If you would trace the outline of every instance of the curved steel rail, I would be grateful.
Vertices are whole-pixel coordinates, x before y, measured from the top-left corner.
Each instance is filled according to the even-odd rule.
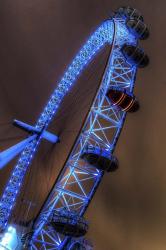
[[[84,68],[91,60],[94,57],[98,50],[102,48],[105,43],[109,41],[111,42],[112,36],[111,36],[113,28],[111,23],[113,22],[107,21],[102,24],[90,38],[83,47],[74,59],[55,89],[39,118],[36,124],[36,128],[42,131],[47,128],[51,121],[55,115],[63,99],[77,78]],[[26,173],[31,162],[35,152],[41,140],[41,135],[31,142],[26,147],[23,151],[14,169],[4,190],[2,197],[0,201],[0,229],[4,229],[6,226],[21,189],[24,179]]]
[[[56,233],[54,229],[47,224],[49,217],[54,209],[59,210],[65,207],[69,210],[75,210],[82,216],[85,212],[103,176],[103,172],[84,162],[80,157],[84,149],[88,146],[96,146],[113,153],[126,117],[126,112],[120,110],[115,106],[112,105],[106,95],[108,89],[112,86],[122,87],[125,88],[131,92],[133,91],[137,68],[127,63],[121,52],[121,48],[124,43],[137,44],[137,39],[127,30],[124,18],[114,18],[105,22],[104,22],[94,34],[89,39],[74,61],[81,56],[91,55],[108,42],[112,47],[108,62],[102,79],[101,84],[82,129],[70,154],[52,189],[35,222],[34,227],[34,236],[32,242],[31,249],[64,249],[70,240],[71,238]],[[90,60],[86,60],[85,64]]]

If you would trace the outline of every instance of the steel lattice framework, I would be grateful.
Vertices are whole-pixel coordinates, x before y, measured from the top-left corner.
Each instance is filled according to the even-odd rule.
[[[21,189],[24,179],[25,175],[30,164],[33,156],[42,137],[42,133],[48,126],[52,119],[56,113],[64,97],[67,93],[85,66],[89,63],[92,58],[100,48],[102,48],[104,44],[112,39],[113,26],[112,22],[108,21],[102,24],[90,38],[82,49],[78,54],[69,67],[61,80],[58,84],[57,87],[51,96],[48,102],[40,116],[36,124],[36,128],[41,130],[41,136],[39,136],[29,143],[23,151],[16,165],[6,186],[4,192],[0,201],[0,228],[4,228],[7,224],[9,218],[11,214],[13,208],[16,202],[16,199]]]
[[[100,87],[84,124],[76,142],[61,172],[56,181],[54,186],[40,212],[35,222],[34,229],[34,235],[31,246],[31,250],[42,249],[64,249],[71,239],[70,237],[66,237],[58,233],[49,225],[47,223],[53,210],[57,210],[58,211],[65,207],[70,211],[76,211],[82,216],[85,212],[102,178],[104,173],[82,160],[80,156],[85,149],[89,146],[96,148],[104,149],[107,152],[113,153],[123,125],[127,113],[122,111],[112,104],[105,94],[111,86],[125,88],[132,93],[133,91],[137,68],[127,63],[121,52],[122,45],[125,43],[136,45],[137,41],[134,36],[130,34],[125,24],[125,20],[122,18],[114,18],[105,22],[104,22],[90,38],[75,58],[59,85],[63,88],[63,93],[65,93],[76,77],[99,49],[107,43],[113,46],[110,55],[101,83]],[[58,93],[59,106],[62,96],[59,95],[59,86],[54,95],[49,102],[52,106],[52,101]],[[52,114],[48,117],[52,118]]]

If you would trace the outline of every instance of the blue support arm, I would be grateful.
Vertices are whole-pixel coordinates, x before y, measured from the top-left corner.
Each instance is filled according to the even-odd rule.
[[[42,136],[40,137],[44,139],[45,139],[54,144],[55,143],[59,142],[59,137],[45,130],[40,130],[42,129],[37,128],[34,126],[32,126],[21,121],[15,119],[13,122],[13,125],[25,131],[30,133],[34,133]]]
[[[49,132],[44,130],[42,134],[42,138],[43,138],[50,142],[54,144],[60,141],[59,137]]]
[[[114,25],[112,20],[107,20],[99,26],[95,32],[91,36],[76,56],[62,78],[58,83],[56,88],[50,98],[47,104],[38,119],[35,127],[41,131],[45,130],[57,112],[60,105],[63,99],[70,89],[80,74],[83,70],[94,57],[101,48],[106,44],[112,44],[114,35]],[[6,227],[10,216],[14,207],[17,198],[20,192],[26,173],[39,144],[42,136],[38,136],[25,147],[16,165],[11,174],[11,175],[0,200],[0,230]],[[118,41],[124,42],[124,38],[128,41],[130,41],[128,31],[125,29],[123,24],[119,24],[120,28],[118,32]]]
[[[35,139],[37,136],[38,135],[33,135],[15,145],[4,151],[0,153],[0,169],[1,169],[6,165],[14,158],[26,147],[28,143]]]

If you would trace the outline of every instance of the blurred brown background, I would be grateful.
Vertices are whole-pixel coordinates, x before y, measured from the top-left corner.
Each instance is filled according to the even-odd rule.
[[[95,196],[87,212],[87,217],[92,223],[87,237],[92,239],[96,250],[166,250],[166,201],[165,197],[166,189],[165,148],[166,135],[165,130],[166,123],[165,112],[165,92],[166,88],[165,71],[165,61],[166,17],[165,12],[166,4],[164,0],[153,0],[149,1],[141,0],[124,1],[116,0],[30,0],[26,1],[18,0],[0,0],[0,29],[1,33],[0,44],[0,150],[3,150],[24,138],[26,134],[11,125],[12,119],[16,118],[34,124],[47,100],[67,66],[86,39],[104,19],[108,18],[112,11],[123,5],[130,5],[140,10],[145,17],[145,21],[150,27],[151,36],[146,42],[142,42],[143,47],[149,55],[151,60],[149,67],[138,72],[135,93],[140,101],[141,107],[140,112],[128,116],[116,149],[116,153],[120,162],[120,169],[115,173],[106,175]],[[39,151],[32,164],[19,200],[13,216],[17,221],[25,218],[27,206],[24,200],[32,200],[35,204],[27,218],[33,218],[42,204],[66,158],[91,101],[100,78],[108,52],[105,48],[84,73],[63,103],[56,118],[50,127],[51,131],[61,135],[61,143],[54,147],[43,141]],[[15,160],[0,172],[0,190],[1,193],[14,165]]]

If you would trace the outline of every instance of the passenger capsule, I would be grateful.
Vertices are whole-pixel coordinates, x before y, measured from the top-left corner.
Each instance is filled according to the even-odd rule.
[[[133,65],[135,65],[140,68],[146,67],[149,63],[149,59],[147,55],[141,48],[137,46],[137,47],[132,45],[128,45],[126,44],[124,45],[123,45],[122,49],[121,49],[124,56],[125,57],[127,62]]]
[[[62,234],[66,236],[76,237],[80,237],[85,235],[87,233],[88,229],[88,224],[86,220],[82,217],[75,211],[70,211],[65,208],[61,209],[63,210],[57,211],[55,210],[52,215],[51,219],[49,223],[56,231],[57,232]]]
[[[129,18],[138,19],[142,21],[144,21],[143,17],[139,11],[138,10],[128,6],[129,7],[120,7],[115,13],[120,16],[128,19]]]
[[[118,161],[116,157],[110,154],[110,151],[105,150],[98,147],[88,146],[84,151],[81,156],[81,158],[98,169],[101,170],[109,172],[111,172],[115,171],[118,167]]]
[[[82,243],[77,242],[73,244],[72,245],[70,248],[70,250],[86,250],[86,247],[81,244]]]
[[[126,25],[130,32],[138,39],[144,40],[148,38],[149,36],[149,31],[146,24],[140,20],[136,19],[129,19],[128,21],[127,19]]]
[[[80,238],[78,239],[74,239],[74,240],[69,242],[69,244],[68,244],[66,249],[71,250],[93,250],[93,246],[91,242],[88,240],[84,238]]]
[[[134,112],[138,111],[139,107],[139,103],[133,94],[126,91],[126,89],[116,88],[110,88],[107,93],[107,95],[110,100],[113,104],[113,105],[117,105],[122,111],[130,112]]]

